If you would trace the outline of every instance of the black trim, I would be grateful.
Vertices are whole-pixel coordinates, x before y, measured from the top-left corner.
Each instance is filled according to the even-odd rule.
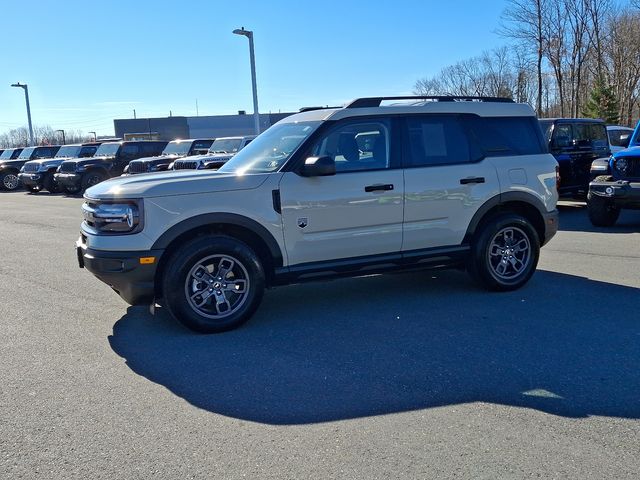
[[[476,96],[390,96],[386,97],[373,97],[359,98],[348,104],[345,108],[371,108],[380,107],[382,101],[391,100],[416,100],[414,101],[425,100],[439,102],[452,102],[461,101],[491,103],[514,103],[513,99],[502,97]]]
[[[242,227],[247,229],[259,236],[269,249],[271,256],[276,267],[283,265],[283,255],[277,242],[270,232],[264,227],[254,220],[240,215],[228,213],[211,213],[195,216],[183,221],[171,227],[160,236],[152,246],[152,250],[161,249],[166,249],[170,244],[174,240],[181,235],[195,229],[201,227],[221,225],[233,225]]]
[[[282,213],[281,206],[281,201],[280,190],[276,189],[272,191],[272,200],[274,211],[276,211],[276,213],[280,214]]]
[[[163,250],[133,251],[105,251],[90,249],[83,243],[82,238],[76,244],[76,252],[80,268],[85,268],[93,274],[100,280],[108,285],[128,303],[132,305],[149,304],[155,298],[155,275]],[[153,264],[140,264],[140,257],[156,257]]]
[[[460,245],[423,249],[403,252],[375,255],[299,264],[287,267],[275,268],[274,285],[283,285],[296,282],[316,280],[320,278],[334,278],[354,276],[373,273],[380,273],[397,270],[438,268],[462,265],[470,250],[469,245]]]

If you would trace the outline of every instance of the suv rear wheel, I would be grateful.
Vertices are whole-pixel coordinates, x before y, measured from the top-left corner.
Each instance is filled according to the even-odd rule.
[[[263,296],[265,285],[265,274],[259,259],[252,249],[242,242],[231,237],[220,235],[207,235],[198,237],[186,243],[172,255],[165,267],[162,282],[164,302],[172,316],[189,328],[202,333],[216,333],[236,328],[249,319],[258,306]]]
[[[16,190],[20,186],[20,182],[18,177],[16,173],[12,172],[8,172],[0,175],[0,187],[7,190],[11,191]]]
[[[483,225],[472,246],[472,252],[468,268],[470,273],[475,280],[487,289],[499,291],[508,291],[517,289],[524,285],[531,277],[535,270],[539,259],[540,241],[537,233],[529,221],[525,218],[516,214],[503,214],[493,218]]]

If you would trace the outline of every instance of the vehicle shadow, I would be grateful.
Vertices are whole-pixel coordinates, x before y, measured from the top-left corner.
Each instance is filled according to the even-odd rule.
[[[619,219],[613,227],[595,227],[590,222],[585,204],[566,204],[558,205],[559,215],[559,230],[564,231],[594,232],[603,233],[634,233],[640,231],[640,211],[628,210],[622,210]]]
[[[640,376],[636,370],[640,361],[640,325],[637,314],[639,289],[594,281],[576,276],[539,271],[525,288],[511,293],[494,294],[476,289],[463,272],[444,271],[377,276],[279,288],[268,292],[258,314],[242,329],[218,335],[197,335],[183,328],[161,310],[152,317],[146,308],[132,306],[114,326],[109,341],[114,351],[138,374],[161,385],[198,408],[231,417],[270,424],[308,424],[472,402],[486,402],[534,409],[566,417],[604,416],[640,418]]]

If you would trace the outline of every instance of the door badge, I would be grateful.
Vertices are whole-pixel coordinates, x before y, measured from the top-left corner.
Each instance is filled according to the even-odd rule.
[[[308,218],[306,217],[300,217],[302,218],[298,218],[297,223],[298,227],[302,229],[304,229],[308,224]]]

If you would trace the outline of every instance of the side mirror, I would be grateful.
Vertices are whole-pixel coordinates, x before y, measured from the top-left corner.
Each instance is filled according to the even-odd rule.
[[[334,159],[329,156],[322,156],[320,157],[308,157],[305,161],[300,173],[304,177],[327,176],[335,175],[336,171],[336,167]]]

